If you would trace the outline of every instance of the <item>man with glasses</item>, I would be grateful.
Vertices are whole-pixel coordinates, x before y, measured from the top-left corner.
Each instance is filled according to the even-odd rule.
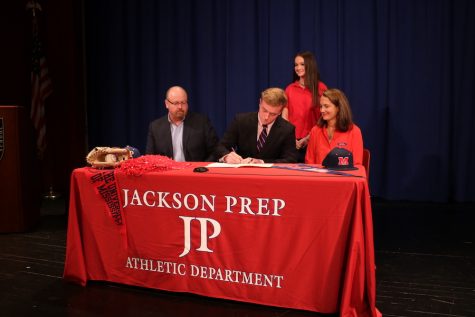
[[[177,161],[215,161],[214,153],[215,147],[218,140],[215,130],[208,118],[202,115],[188,111],[188,101],[187,92],[181,87],[177,86],[173,86],[166,91],[165,105],[168,110],[168,114],[150,123],[149,128],[146,149],[146,154],[157,154],[167,156]]]
[[[217,147],[216,154],[221,162],[230,163],[293,163],[297,161],[297,152],[295,146],[295,127],[287,121],[282,119],[280,115],[283,109],[287,104],[287,98],[284,91],[279,88],[269,88],[261,93],[258,112],[243,113],[237,115],[226,132]]]

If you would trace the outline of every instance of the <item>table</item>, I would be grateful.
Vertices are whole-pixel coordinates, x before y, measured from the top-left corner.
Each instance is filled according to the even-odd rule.
[[[375,271],[371,203],[364,168],[349,172],[356,177],[317,173],[306,170],[295,170],[295,165],[278,164],[273,168],[214,168],[204,173],[194,173],[192,168],[205,163],[190,163],[189,167],[179,170],[146,173],[140,176],[131,176],[120,170],[77,169],[72,172],[66,257],[64,279],[85,285],[90,280],[99,280],[170,291],[191,293],[219,298],[327,313],[339,312],[341,316],[375,316],[379,314],[375,306]]]

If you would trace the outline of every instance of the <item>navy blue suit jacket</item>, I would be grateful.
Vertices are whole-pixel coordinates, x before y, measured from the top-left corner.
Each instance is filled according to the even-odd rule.
[[[298,152],[297,154],[295,139],[295,126],[279,116],[275,121],[266,140],[265,144],[261,151],[257,152],[258,112],[252,112],[237,114],[233,121],[225,133],[217,147],[216,156],[219,159],[228,153],[233,149],[243,158],[250,157],[263,160],[269,163],[293,163],[297,162]]]

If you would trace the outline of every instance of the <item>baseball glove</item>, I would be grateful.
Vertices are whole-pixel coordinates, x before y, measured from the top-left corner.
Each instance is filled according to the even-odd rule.
[[[96,168],[111,168],[119,166],[121,162],[132,158],[133,153],[127,148],[105,147],[96,147],[90,151],[86,158],[87,163]]]

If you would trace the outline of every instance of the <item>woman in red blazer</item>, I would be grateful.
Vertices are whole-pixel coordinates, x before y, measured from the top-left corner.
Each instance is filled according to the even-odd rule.
[[[361,165],[363,157],[363,142],[361,130],[352,120],[352,115],[349,103],[347,98],[343,92],[337,89],[327,89],[320,98],[320,110],[321,116],[317,122],[317,125],[311,130],[305,162],[311,164],[321,164],[328,153],[335,147],[345,148],[353,153],[353,161],[354,165]]]

